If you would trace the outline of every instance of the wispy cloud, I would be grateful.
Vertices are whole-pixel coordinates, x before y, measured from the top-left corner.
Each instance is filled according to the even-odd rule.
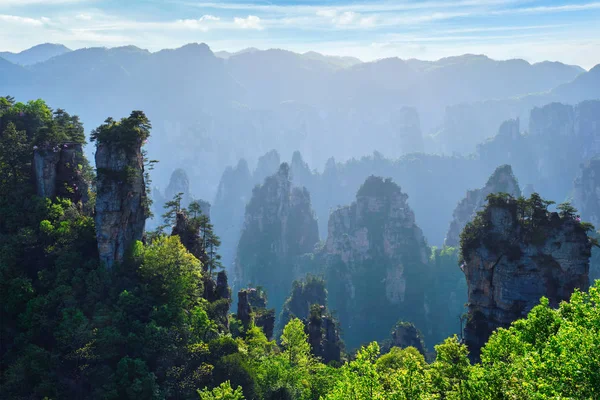
[[[354,55],[366,60],[390,56],[431,58],[478,51],[498,56],[523,56],[528,54],[524,43],[541,45],[530,51],[534,58],[562,59],[568,62],[588,65],[600,62],[600,52],[591,51],[600,49],[600,0],[554,0],[550,3],[540,0],[339,0],[335,2],[320,1],[257,0],[229,2],[181,0],[177,1],[151,0],[122,2],[99,0],[0,0],[0,50],[16,51],[46,41],[61,42],[72,48],[87,46],[133,44],[154,50],[164,47],[175,47],[190,42],[205,42],[215,49],[238,50],[248,46],[263,48],[276,47],[300,51],[316,50],[339,55]],[[558,54],[549,43],[555,43],[565,54]]]
[[[24,7],[34,5],[46,5],[44,6],[53,5],[59,5],[79,3],[84,3],[89,2],[94,0],[0,0],[0,7],[7,6],[15,7],[20,6]]]
[[[49,19],[44,17],[40,18],[33,18],[25,17],[10,15],[0,14],[0,21],[7,23],[17,24],[22,25],[37,26],[41,26],[50,21]]]
[[[265,28],[261,25],[261,20],[258,16],[250,15],[249,16],[245,18],[237,17],[234,18],[234,24],[239,27],[243,29],[250,29],[261,30]]]
[[[197,8],[229,10],[250,10],[258,12],[287,14],[292,13],[298,13],[313,14],[320,11],[332,10],[338,12],[352,11],[355,12],[385,12],[450,8],[493,6],[504,6],[531,2],[533,0],[458,0],[456,1],[408,1],[388,2],[372,1],[356,2],[332,6],[324,5],[300,5],[292,3],[286,5],[269,3],[240,3],[218,2],[196,2],[182,1],[179,3]]]

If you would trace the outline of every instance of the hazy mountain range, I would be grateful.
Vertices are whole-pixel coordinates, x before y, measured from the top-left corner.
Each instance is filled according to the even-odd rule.
[[[393,58],[367,62],[348,57],[331,57],[312,52],[300,54],[278,49],[266,50],[249,49],[235,53],[214,52],[205,44],[190,44],[177,49],[152,52],[132,46],[113,48],[89,48],[72,51],[63,46],[46,44],[18,53],[0,53],[0,93],[13,95],[20,101],[43,98],[54,108],[64,108],[81,116],[88,132],[109,116],[117,118],[127,115],[133,109],[143,109],[152,121],[154,129],[149,148],[152,157],[160,160],[162,174],[155,176],[155,183],[164,188],[171,171],[179,167],[189,170],[192,187],[201,197],[213,198],[222,170],[244,157],[253,165],[259,156],[274,148],[284,155],[300,150],[310,166],[323,165],[330,156],[343,160],[378,151],[394,159],[413,150],[400,139],[399,127],[410,125],[414,135],[424,136],[424,151],[469,154],[483,140],[495,134],[501,121],[513,117],[527,118],[531,107],[555,101],[571,103],[600,97],[600,65],[587,72],[579,67],[555,62],[529,63],[523,60],[495,61],[483,55],[465,55],[433,61]],[[406,112],[406,107],[416,109],[417,113]],[[412,121],[403,120],[409,114]]]
[[[22,66],[32,65],[37,63],[46,61],[50,58],[64,54],[71,51],[70,49],[63,45],[59,44],[55,44],[45,43],[46,44],[41,44],[17,53],[9,52],[0,52],[0,57],[15,64],[24,65]]]

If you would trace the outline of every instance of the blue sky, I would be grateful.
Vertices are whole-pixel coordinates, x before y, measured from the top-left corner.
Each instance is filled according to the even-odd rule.
[[[0,50],[18,51],[43,42],[61,43],[71,48],[101,46],[112,47],[131,44],[154,51],[164,48],[174,48],[190,42],[206,42],[214,51],[223,50],[234,51],[249,47],[266,48],[282,48],[300,52],[313,50],[328,54],[355,56],[366,61],[386,57],[433,59],[466,53],[485,54],[495,59],[523,58],[531,62],[550,60],[576,64],[588,69],[600,62],[600,0],[474,0],[322,1],[314,0],[292,1],[215,1],[173,0],[0,0]]]

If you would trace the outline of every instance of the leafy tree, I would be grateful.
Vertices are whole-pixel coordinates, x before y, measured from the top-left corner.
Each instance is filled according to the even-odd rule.
[[[210,390],[206,388],[201,391],[197,390],[201,400],[245,400],[242,390],[239,386],[234,390],[231,386],[230,381],[227,381],[216,387]]]
[[[455,334],[453,337],[448,338],[441,344],[435,346],[436,355],[436,359],[432,366],[433,383],[434,383],[436,392],[443,396],[452,391],[458,392],[460,396],[463,396],[465,382],[468,377],[470,365],[467,347],[459,342]]]
[[[331,392],[324,398],[328,400],[357,399],[355,400],[385,399],[383,386],[380,380],[380,375],[375,364],[376,359],[379,355],[379,348],[378,343],[374,342],[363,348],[356,354],[356,359],[347,364],[342,367],[343,371],[339,380]]]
[[[142,263],[140,267],[140,274],[148,282],[150,293],[166,307],[169,313],[174,313],[178,314],[185,310],[191,309],[200,304],[202,292],[202,267],[200,261],[190,254],[181,243],[177,236],[159,238],[144,250]]]
[[[31,150],[29,147],[25,131],[18,131],[15,124],[10,122],[0,137],[0,177],[2,188],[6,188],[15,187],[26,179],[27,175],[25,168],[31,155]]]
[[[281,342],[284,349],[284,353],[292,366],[306,366],[311,360],[310,346],[308,342],[308,336],[304,331],[304,325],[301,320],[294,318],[285,326],[281,338]]]

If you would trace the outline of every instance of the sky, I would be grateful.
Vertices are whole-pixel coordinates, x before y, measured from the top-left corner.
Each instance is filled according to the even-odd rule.
[[[254,1],[132,0],[0,0],[0,51],[20,51],[40,43],[61,43],[72,49],[85,47],[133,45],[153,51],[165,48],[175,48],[191,42],[205,42],[214,51],[235,51],[250,47],[262,49],[281,48],[298,52],[317,51],[325,54],[357,57],[364,61],[393,57],[435,60],[444,57],[469,53],[484,54],[496,59],[522,58],[531,62],[548,60],[576,64],[588,69],[600,63],[600,1],[570,0],[450,0],[344,1],[340,0]]]

